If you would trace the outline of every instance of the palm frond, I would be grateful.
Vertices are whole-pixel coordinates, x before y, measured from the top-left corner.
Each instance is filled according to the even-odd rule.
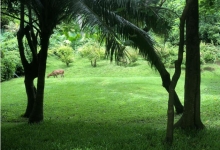
[[[152,66],[157,66],[158,64],[157,63],[159,59],[159,57],[155,49],[154,44],[155,43],[148,34],[148,33],[140,28],[134,24],[125,19],[114,12],[106,8],[111,8],[111,4],[105,7],[102,7],[108,4],[100,0],[92,0],[94,1],[88,0],[82,0],[84,1],[79,1],[78,9],[80,14],[84,14],[84,18],[83,16],[84,22],[84,26],[98,26],[102,32],[102,36],[106,38],[106,48],[107,52],[110,56],[110,60],[113,60],[113,54],[118,55],[120,55],[124,48],[123,41],[129,40],[133,41],[133,46],[137,48],[139,48],[139,52],[150,62]],[[126,0],[124,0],[125,3]]]

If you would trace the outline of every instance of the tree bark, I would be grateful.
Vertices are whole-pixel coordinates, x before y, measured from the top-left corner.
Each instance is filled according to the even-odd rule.
[[[175,124],[175,127],[179,127],[185,129],[200,129],[204,128],[204,126],[202,122],[201,123],[200,112],[200,84],[201,80],[200,67],[200,52],[199,43],[200,45],[199,36],[198,26],[199,22],[198,5],[198,0],[192,0],[186,19],[186,64],[185,81],[185,85],[184,106],[184,112],[182,116],[179,121]]]
[[[187,3],[184,9],[181,17],[180,18],[180,30],[179,37],[180,35],[179,45],[178,58],[175,62],[175,70],[174,74],[172,78],[172,80],[169,87],[169,97],[168,104],[167,117],[168,115],[167,124],[167,131],[165,140],[168,144],[172,144],[173,140],[174,121],[174,111],[173,107],[175,91],[176,86],[179,78],[181,74],[181,66],[183,58],[184,48],[184,31],[186,14],[187,14],[189,6],[189,3]]]
[[[42,32],[41,45],[41,49],[39,53],[40,53],[39,60],[38,72],[37,89],[36,101],[35,102],[32,113],[31,114],[29,119],[29,123],[38,123],[42,121],[43,121],[43,107],[44,95],[45,79],[46,67],[47,55],[49,43],[50,36],[51,34],[46,31],[43,30]]]
[[[29,118],[31,113],[33,109],[34,104],[36,99],[36,86],[35,88],[33,81],[34,83],[34,79],[32,78],[25,78],[25,82],[24,80],[25,86],[27,97],[27,105],[26,110],[23,116],[23,117],[28,118]]]
[[[34,85],[34,80],[37,76],[38,69],[38,65],[37,46],[37,36],[35,36],[34,31],[32,27],[32,21],[30,18],[32,17],[31,12],[30,10],[29,13],[30,24],[25,27],[24,26],[24,5],[25,4],[21,3],[21,7],[20,16],[21,20],[20,21],[20,26],[19,30],[17,34],[17,38],[21,60],[22,64],[24,68],[25,78],[24,82],[27,96],[27,105],[25,113],[22,116],[26,118],[29,118],[34,106],[34,104],[36,100],[36,88]],[[26,58],[25,54],[24,50],[25,51],[23,43],[23,38],[26,37],[29,46],[32,54],[32,61],[29,63]]]
[[[160,74],[162,80],[162,84],[163,86],[167,91],[169,94],[169,89],[171,82],[170,75],[165,68],[165,67],[161,61],[160,65],[156,66],[157,69]],[[175,90],[174,91],[174,100],[173,104],[175,108],[177,114],[179,114],[183,113],[184,108],[183,107],[183,106],[180,101],[178,96]]]

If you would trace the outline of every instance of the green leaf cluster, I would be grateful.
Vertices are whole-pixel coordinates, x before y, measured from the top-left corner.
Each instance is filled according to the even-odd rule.
[[[104,59],[105,57],[105,48],[98,43],[93,41],[89,41],[91,42],[88,42],[79,48],[77,52],[78,52],[81,57],[86,57],[91,61],[95,60]]]
[[[56,52],[58,56],[62,62],[66,63],[67,66],[69,66],[69,64],[73,62],[74,55],[73,54],[73,49],[69,46],[60,46],[57,50]]]
[[[217,60],[220,59],[220,49],[219,49],[215,46],[212,44],[207,44],[203,42],[200,45],[200,51],[201,59],[201,63],[213,63]]]
[[[1,51],[1,82],[7,80],[11,79],[16,74],[23,74],[24,71],[21,63],[19,53],[16,51]]]

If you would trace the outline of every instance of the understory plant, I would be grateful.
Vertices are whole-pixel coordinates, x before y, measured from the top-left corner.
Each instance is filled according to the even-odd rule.
[[[203,42],[201,42],[200,47],[201,54],[200,52],[202,62],[203,64],[206,63],[213,63],[217,60],[220,55],[218,54],[220,53],[217,47],[212,44],[213,43],[207,44]]]
[[[68,46],[61,46],[57,49],[56,53],[58,57],[59,57],[62,62],[66,63],[66,66],[70,66],[68,65],[73,62],[74,55],[72,54],[74,53],[72,47]]]
[[[96,67],[97,63],[98,60],[106,58],[105,57],[105,50],[104,46],[101,46],[98,42],[92,41],[90,41],[88,42],[82,46],[78,48],[78,54],[82,57],[86,57],[90,60],[91,64],[91,66]]]

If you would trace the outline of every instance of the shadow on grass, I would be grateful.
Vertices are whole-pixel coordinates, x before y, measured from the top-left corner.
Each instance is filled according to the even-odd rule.
[[[143,121],[125,122],[102,122],[84,121],[58,120],[48,120],[39,124],[30,125],[23,121],[24,122],[11,122],[5,123],[2,127],[2,149],[20,149],[24,150],[28,149],[35,150],[39,149],[44,150],[57,149],[61,150],[68,149],[92,149],[96,150],[113,149],[122,150],[120,149],[144,150],[151,149],[149,150],[168,149],[163,144],[163,140],[165,136],[165,129],[157,129]],[[190,133],[188,131],[186,135],[186,133],[180,130],[176,130],[174,134],[174,141],[173,145],[170,149],[217,149],[220,147],[219,143],[220,139],[220,129],[210,128],[209,129],[203,130],[199,132],[194,131]]]
[[[108,122],[103,123],[93,122],[79,122],[72,122],[50,121],[46,121],[39,124],[29,125],[24,122],[19,122],[11,123],[7,123],[7,126],[2,126],[2,149],[23,149],[21,150],[30,149],[32,150],[35,149],[47,150],[52,149],[95,149],[145,149],[157,147],[158,143],[161,143],[161,135],[164,135],[163,131],[159,131],[153,130],[149,127],[147,127],[142,124],[121,124],[116,122],[112,123]]]

